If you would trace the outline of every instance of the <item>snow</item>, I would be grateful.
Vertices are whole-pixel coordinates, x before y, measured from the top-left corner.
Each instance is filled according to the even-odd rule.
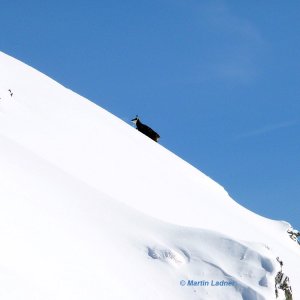
[[[0,299],[65,299],[128,299],[132,300],[149,299],[231,299],[275,299],[274,288],[274,279],[280,267],[275,258],[279,256],[284,262],[283,271],[290,277],[294,299],[300,299],[300,246],[287,235],[288,223],[266,219],[244,208],[234,201],[220,185],[169,151],[140,133],[132,127],[95,104],[64,87],[32,68],[5,54],[0,52],[0,238]],[[279,299],[284,299],[282,291]]]

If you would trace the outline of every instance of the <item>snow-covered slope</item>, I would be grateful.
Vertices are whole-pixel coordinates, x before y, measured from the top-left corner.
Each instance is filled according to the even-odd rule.
[[[86,99],[65,88],[41,73],[0,52],[0,280],[0,299],[90,299],[164,299],[247,299],[274,299],[274,278],[279,268],[275,257],[279,256],[284,262],[284,271],[290,277],[293,289],[294,299],[300,299],[300,288],[296,285],[300,277],[300,247],[287,236],[288,224],[263,218],[243,208],[230,198],[224,189],[205,175],[158,144],[149,139],[122,121]],[[235,283],[228,286],[215,286],[222,281]],[[197,281],[199,286],[188,286],[189,280]]]

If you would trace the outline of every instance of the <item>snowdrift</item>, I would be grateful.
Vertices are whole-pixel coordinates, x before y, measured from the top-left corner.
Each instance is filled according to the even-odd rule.
[[[300,299],[300,289],[297,283],[300,277],[300,247],[287,235],[288,223],[266,219],[244,208],[230,198],[222,187],[192,166],[108,112],[30,67],[0,52],[0,237],[1,241],[0,254],[0,299],[91,299],[173,299],[245,299],[275,299],[274,278],[280,268],[276,260],[277,255],[283,260],[285,273],[290,277],[294,299]],[[279,299],[284,299],[282,292]]]

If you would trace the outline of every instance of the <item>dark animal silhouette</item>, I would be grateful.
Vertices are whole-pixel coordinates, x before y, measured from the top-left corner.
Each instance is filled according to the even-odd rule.
[[[132,119],[131,121],[136,124],[136,129],[138,130],[153,140],[157,142],[160,137],[161,136],[148,126],[142,123],[137,115],[136,118]]]

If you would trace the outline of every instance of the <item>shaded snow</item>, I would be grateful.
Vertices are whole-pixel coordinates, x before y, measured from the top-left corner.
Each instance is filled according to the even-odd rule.
[[[152,299],[244,299],[274,299],[274,278],[279,268],[275,258],[279,255],[284,262],[284,270],[290,278],[296,300],[300,293],[297,281],[300,276],[300,248],[286,234],[289,224],[264,218],[249,211],[233,201],[222,187],[187,163],[106,111],[33,69],[0,52],[0,241],[0,296],[4,299]],[[188,284],[189,280],[210,282],[233,281],[236,285],[224,287],[180,285],[181,280]]]

